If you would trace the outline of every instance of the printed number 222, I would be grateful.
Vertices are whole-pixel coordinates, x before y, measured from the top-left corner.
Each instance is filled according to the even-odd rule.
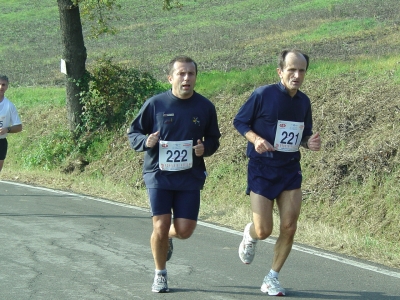
[[[188,160],[186,158],[187,154],[187,150],[182,150],[182,154],[179,150],[176,150],[173,152],[170,150],[167,151],[168,159],[167,157],[167,162],[184,162]],[[182,157],[181,161],[180,158],[180,157]]]

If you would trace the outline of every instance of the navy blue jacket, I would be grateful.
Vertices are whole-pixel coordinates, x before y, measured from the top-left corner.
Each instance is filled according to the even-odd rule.
[[[204,158],[215,153],[219,147],[219,139],[221,135],[218,127],[217,116],[214,104],[206,98],[195,92],[191,98],[187,99],[181,99],[174,96],[170,90],[152,97],[145,102],[137,116],[131,124],[128,134],[129,143],[132,148],[137,151],[145,151],[143,170],[143,174],[145,182],[147,188],[156,188],[178,190],[193,190],[202,189],[206,176],[206,170],[203,156]],[[154,148],[146,148],[146,142],[148,135],[160,131],[160,139],[168,141],[172,141],[193,140],[193,145],[197,145],[198,138],[203,142],[205,149],[204,155],[200,157],[195,156],[193,149],[193,168],[181,171],[161,171],[158,164],[159,160],[159,142]]]
[[[310,98],[300,91],[297,91],[296,95],[292,98],[288,93],[282,83],[260,86],[251,95],[239,110],[234,119],[233,124],[240,134],[244,135],[250,130],[254,131],[256,134],[265,139],[273,146],[277,127],[278,120],[292,121],[297,122],[304,122],[303,136],[312,136],[312,116]],[[267,165],[276,166],[282,166],[294,161],[300,162],[300,151],[294,152],[287,152],[273,151],[260,154],[255,151],[254,144],[248,142],[247,149],[247,156],[251,159],[258,159]]]

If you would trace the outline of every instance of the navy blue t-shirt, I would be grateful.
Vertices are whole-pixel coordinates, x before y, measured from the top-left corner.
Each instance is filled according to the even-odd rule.
[[[144,159],[143,171],[143,175],[145,182],[147,188],[156,188],[176,190],[193,190],[202,189],[206,176],[206,170],[203,157],[206,157],[215,153],[219,146],[219,139],[221,135],[218,127],[217,116],[214,104],[206,98],[196,92],[188,99],[181,99],[174,96],[170,90],[152,97],[145,102],[137,116],[132,123],[128,135],[129,141],[132,148],[137,151],[146,151]],[[180,171],[162,171],[159,167],[159,142],[154,148],[148,148],[145,146],[148,135],[160,131],[159,139],[167,141],[176,141],[191,140],[194,146],[199,138],[203,143],[205,151],[202,157],[198,157],[193,153],[193,168]]]
[[[243,137],[250,129],[258,135],[266,140],[273,146],[277,129],[278,120],[297,122],[304,122],[304,128],[302,136],[312,136],[312,116],[310,100],[303,92],[297,91],[296,95],[292,98],[288,93],[282,83],[260,86],[251,95],[239,110],[233,121],[234,126]],[[248,142],[247,149],[247,156],[251,159],[258,159],[267,165],[276,166],[281,166],[300,161],[300,151],[292,152],[271,151],[260,154],[255,151],[254,144]]]

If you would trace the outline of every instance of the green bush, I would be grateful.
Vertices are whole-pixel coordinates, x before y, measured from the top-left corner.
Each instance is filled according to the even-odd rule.
[[[126,123],[128,117],[138,111],[147,98],[157,93],[162,90],[161,86],[151,74],[129,67],[112,63],[111,58],[103,57],[96,62],[93,68],[84,80],[88,80],[88,89],[80,94],[80,99],[84,109],[81,117],[82,123],[81,132],[92,132],[101,129],[114,128]]]

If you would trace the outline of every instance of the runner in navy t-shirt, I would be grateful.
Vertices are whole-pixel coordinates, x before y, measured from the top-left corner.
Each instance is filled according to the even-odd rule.
[[[145,151],[143,170],[143,176],[148,191],[153,223],[153,231],[151,237],[151,246],[156,269],[154,281],[152,287],[152,292],[168,292],[166,263],[171,257],[173,248],[172,238],[188,239],[196,227],[200,204],[200,191],[203,187],[207,175],[204,161],[204,157],[212,155],[218,149],[220,134],[215,107],[212,102],[194,91],[197,74],[197,65],[190,57],[180,56],[170,61],[168,79],[173,89],[148,99],[131,125],[128,134],[130,145],[135,151]],[[173,212],[173,223],[171,220]]]
[[[302,198],[301,185],[302,181],[299,146],[315,151],[320,150],[321,142],[319,133],[312,134],[312,117],[310,99],[299,90],[303,82],[309,63],[309,57],[297,50],[283,50],[279,58],[277,73],[281,79],[279,83],[260,87],[255,90],[246,102],[240,109],[233,122],[235,127],[248,141],[247,149],[248,163],[248,187],[247,192],[250,196],[251,206],[253,214],[253,222],[246,225],[244,230],[243,239],[239,247],[239,257],[246,265],[251,263],[255,254],[255,247],[258,239],[265,239],[271,234],[273,225],[273,207],[275,198],[280,216],[280,233],[274,248],[274,255],[271,270],[265,277],[261,287],[261,291],[270,295],[284,296],[285,292],[278,280],[278,274],[291,250],[299,216]]]

